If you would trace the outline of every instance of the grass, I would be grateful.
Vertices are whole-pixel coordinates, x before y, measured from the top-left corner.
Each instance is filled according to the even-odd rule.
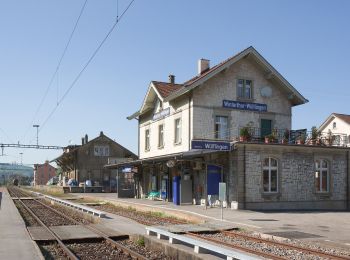
[[[143,237],[139,238],[136,242],[137,245],[144,247],[145,246],[145,242]]]

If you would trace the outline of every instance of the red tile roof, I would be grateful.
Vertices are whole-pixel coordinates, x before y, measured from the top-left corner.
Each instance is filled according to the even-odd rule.
[[[180,84],[176,84],[164,82],[154,81],[152,81],[153,84],[161,96],[164,98],[168,97],[170,94],[180,89],[184,85]]]
[[[350,115],[343,114],[333,113],[333,115],[334,115],[347,123],[350,124]]]

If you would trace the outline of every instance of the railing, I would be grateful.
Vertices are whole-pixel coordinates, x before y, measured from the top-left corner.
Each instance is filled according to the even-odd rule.
[[[350,135],[342,133],[322,132],[315,132],[304,129],[295,130],[281,129],[273,128],[275,129],[267,129],[254,127],[244,126],[239,126],[241,127],[231,128],[224,131],[217,131],[209,133],[202,132],[200,136],[196,136],[195,140],[196,139],[201,139],[221,141],[234,141],[238,142],[240,141],[258,143],[272,143],[295,144],[303,144],[327,146],[350,147]],[[245,138],[242,137],[242,128],[246,134]]]

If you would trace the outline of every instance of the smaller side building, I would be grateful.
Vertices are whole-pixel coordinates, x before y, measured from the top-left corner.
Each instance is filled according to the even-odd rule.
[[[45,161],[45,163],[43,164],[35,164],[34,167],[34,185],[46,185],[49,180],[53,177],[56,176],[56,168],[49,164],[49,161]]]
[[[91,185],[95,187],[99,187],[106,192],[113,192],[117,191],[117,177],[118,173],[117,170],[110,170],[103,167],[113,162],[132,160],[136,160],[137,156],[129,150],[108,137],[101,131],[99,136],[89,141],[87,134],[82,140],[82,145],[72,145],[65,148],[63,154],[54,160],[63,172],[63,176],[69,179],[75,179],[81,187],[87,181],[91,181]]]

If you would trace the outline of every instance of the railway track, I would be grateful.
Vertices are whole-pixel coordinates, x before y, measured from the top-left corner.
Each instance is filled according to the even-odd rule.
[[[270,259],[321,259],[349,260],[350,258],[349,256],[336,255],[309,248],[302,247],[294,245],[276,241],[254,237],[249,235],[228,231],[220,231],[222,232],[210,233],[195,233],[191,232],[185,233],[191,236],[199,238],[204,239],[211,242],[216,243],[244,251]]]
[[[83,226],[99,236],[99,239],[92,239],[77,241],[62,241],[50,228],[50,226],[61,225],[82,225],[82,223],[75,219],[55,209],[17,188],[9,188],[9,193],[20,206],[25,210],[26,214],[30,215],[32,220],[42,227],[56,239],[49,243],[45,243],[38,246],[47,254],[44,258],[59,259],[130,259],[149,259],[144,256],[113,240],[100,230],[90,226],[85,225]],[[22,199],[22,197],[26,197],[26,199]]]

